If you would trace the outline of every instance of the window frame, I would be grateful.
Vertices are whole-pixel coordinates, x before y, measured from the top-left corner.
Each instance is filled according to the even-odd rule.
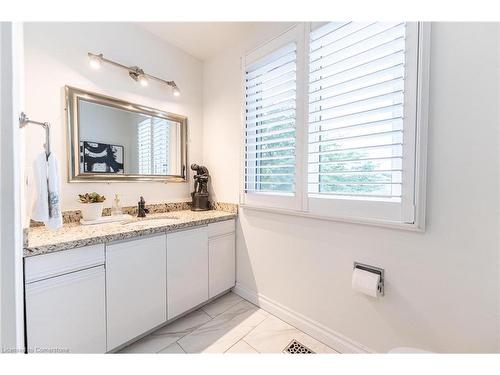
[[[413,88],[408,97],[405,93],[405,118],[407,109],[407,101],[414,103],[411,120],[414,126],[404,126],[403,169],[403,192],[401,202],[380,205],[377,201],[330,198],[321,198],[316,201],[308,196],[308,93],[309,77],[308,72],[309,52],[309,34],[312,28],[318,27],[325,23],[299,23],[270,41],[245,54],[241,59],[243,76],[242,112],[243,116],[242,139],[242,159],[240,199],[240,205],[244,208],[261,210],[325,220],[364,224],[416,231],[425,231],[425,221],[427,145],[430,43],[431,24],[427,22],[408,22],[408,27],[413,29],[408,35],[414,39],[409,57],[415,61],[414,77],[408,77]],[[245,146],[245,66],[247,56],[259,52],[262,56],[270,52],[269,45],[293,30],[302,31],[302,62],[300,62],[299,52],[300,44],[297,45],[297,109],[296,132],[296,199],[293,203],[282,201],[273,195],[262,196],[258,199],[248,199],[244,186],[245,176]],[[334,208],[330,205],[328,201],[334,201]],[[406,142],[411,137],[411,143]],[[303,70],[298,66],[302,65]]]

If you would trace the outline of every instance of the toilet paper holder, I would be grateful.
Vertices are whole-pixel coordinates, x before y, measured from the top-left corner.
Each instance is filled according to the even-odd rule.
[[[357,262],[354,262],[353,266],[353,270],[357,268],[365,271],[374,273],[379,275],[380,276],[380,280],[378,286],[378,293],[382,296],[384,296],[384,283],[385,279],[384,274],[384,269],[377,267]]]

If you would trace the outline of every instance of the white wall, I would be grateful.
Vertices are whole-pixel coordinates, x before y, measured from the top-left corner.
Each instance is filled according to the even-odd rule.
[[[96,191],[109,197],[105,204],[110,207],[114,193],[122,194],[122,205],[135,205],[142,194],[147,203],[189,200],[189,183],[183,183],[86,183],[67,183],[67,157],[63,87],[67,85],[115,97],[162,110],[187,116],[190,136],[188,162],[202,162],[202,62],[130,23],[25,23],[26,112],[35,120],[51,122],[52,128],[52,150],[59,158],[62,183],[62,210],[78,209],[77,193]],[[145,88],[130,79],[126,72],[106,64],[98,71],[91,69],[87,62],[87,52],[102,53],[107,57],[129,66],[138,65],[151,74],[176,82],[183,93],[179,98],[174,97],[168,87],[152,82]],[[31,167],[32,162],[38,153],[43,151],[44,133],[35,127],[25,129],[27,168]]]
[[[499,352],[499,209],[499,75],[499,27],[492,23],[434,23],[432,31],[427,196],[427,228],[424,234],[366,226],[309,219],[241,209],[237,236],[237,283],[375,351],[384,352],[396,346],[412,346],[440,352]],[[241,74],[239,58],[243,49],[234,47],[204,64],[204,162],[211,171],[215,195],[219,201],[238,202],[241,107]],[[377,301],[354,293],[350,286],[353,260],[378,265],[386,269],[386,296]],[[282,25],[267,25],[268,29],[262,28],[261,35],[272,36]],[[255,44],[255,37],[246,43],[247,49]]]

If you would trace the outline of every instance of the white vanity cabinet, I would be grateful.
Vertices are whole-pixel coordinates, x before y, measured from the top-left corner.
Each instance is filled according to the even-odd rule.
[[[234,287],[235,283],[235,220],[229,220],[220,222],[208,224],[208,226],[167,234],[167,293],[168,319],[171,319]]]
[[[225,291],[235,286],[235,220],[229,220],[221,222],[208,224],[209,238],[209,298],[212,298]]]
[[[208,231],[206,226],[167,234],[167,279],[168,319],[171,319],[208,300]]]
[[[66,251],[25,258],[25,277],[26,327],[27,347],[29,352],[38,353],[56,353],[60,352],[79,353],[106,353],[105,275],[104,266],[104,245],[96,245]]]
[[[89,246],[25,258],[26,323],[27,345],[30,351],[55,349],[68,350],[72,353],[103,353],[115,350],[231,288],[235,285],[235,220],[228,220],[172,232],[122,240],[112,243]]]
[[[115,243],[106,246],[106,289],[107,311],[107,347],[109,351],[167,321],[166,288],[167,261],[166,256],[166,234]]]

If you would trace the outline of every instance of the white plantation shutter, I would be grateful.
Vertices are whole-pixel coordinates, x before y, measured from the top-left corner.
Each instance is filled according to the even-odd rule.
[[[243,187],[247,202],[266,201],[265,195],[272,196],[277,206],[290,207],[290,201],[295,199],[298,204],[297,191],[301,188],[297,186],[297,151],[296,138],[298,89],[297,84],[299,54],[303,55],[303,48],[299,52],[297,40],[298,28],[270,43],[262,50],[246,58],[244,68],[245,90],[245,128],[244,163],[245,173]]]
[[[152,150],[151,127],[151,123],[150,119],[147,119],[138,124],[138,161],[139,165],[138,166],[139,174],[151,174],[151,159]]]
[[[246,176],[245,187],[246,191],[254,191],[284,193],[293,193],[295,189],[295,155],[296,81],[296,46],[294,42],[269,55],[255,67],[246,71],[246,138],[245,142],[246,154]]]
[[[417,192],[421,194],[423,188],[422,163],[417,166],[417,160],[425,160],[425,92],[427,85],[427,53],[428,28],[414,22],[330,22],[326,23],[301,23],[245,56],[243,60],[244,94],[244,177],[242,181],[242,204],[256,208],[275,208],[297,211],[317,217],[325,217],[358,222],[411,223],[418,224],[415,219]],[[419,77],[419,66],[423,68]]]
[[[153,154],[153,162],[152,164],[153,174],[165,175],[168,174],[168,166],[169,144],[169,124],[167,120],[157,118],[153,118],[152,121]]]
[[[412,101],[416,95],[411,92],[416,90],[414,75],[407,73],[408,65],[414,70],[414,48],[407,49],[408,24],[402,23],[389,23],[331,22],[310,33],[309,47],[308,188],[309,197],[311,206],[331,209],[324,198],[331,198],[393,203],[386,206],[382,218],[400,220],[404,215],[401,204],[405,190],[403,184],[413,185],[413,166],[404,161],[406,144],[411,152],[414,147],[414,115],[415,105]],[[335,203],[335,204],[349,208],[343,215],[358,214],[358,210],[345,202]],[[366,215],[373,216],[373,210],[368,209]]]
[[[170,135],[169,123],[167,120],[158,118],[151,118],[145,120],[138,124],[137,132],[138,136],[138,158],[139,164],[138,169],[140,174],[167,175],[168,171],[169,141],[169,133]]]

